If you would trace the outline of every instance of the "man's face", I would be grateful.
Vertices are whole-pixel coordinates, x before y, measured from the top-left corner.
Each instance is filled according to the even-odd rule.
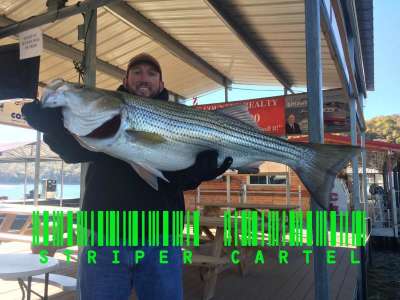
[[[156,68],[152,65],[147,63],[140,63],[130,68],[128,75],[124,80],[124,85],[127,90],[132,93],[139,96],[150,98],[157,96],[163,89],[164,85],[160,78],[160,74]]]
[[[293,125],[295,122],[295,116],[293,115],[289,115],[288,119],[288,123],[291,125]]]

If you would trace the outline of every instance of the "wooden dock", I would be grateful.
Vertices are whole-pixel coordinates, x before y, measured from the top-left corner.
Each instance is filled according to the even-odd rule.
[[[219,275],[214,299],[252,299],[256,300],[275,299],[314,299],[313,274],[312,258],[309,265],[305,265],[305,259],[301,248],[280,247],[289,252],[288,264],[279,264],[277,258],[278,248],[262,248],[265,259],[265,264],[250,265],[248,273],[244,278],[239,273],[238,268],[230,268]],[[350,263],[350,249],[344,248],[336,248],[336,264],[328,265],[328,271],[330,279],[330,291],[331,299],[352,300],[356,284],[357,266]],[[183,274],[184,290],[185,299],[196,300],[202,300],[203,283],[198,268],[185,265]],[[0,298],[9,300],[16,299],[21,299],[21,292],[17,282],[0,280]],[[29,246],[25,243],[10,242],[0,244],[0,253],[15,253],[30,252]],[[76,299],[75,292],[63,292],[57,287],[49,286],[49,299],[66,300]],[[62,261],[62,268],[58,273],[70,276],[76,276],[77,264],[73,263],[67,265],[62,254],[56,254],[56,257]],[[33,283],[31,287],[39,292],[43,291],[43,284]],[[136,299],[133,291],[130,300]],[[33,295],[32,299],[39,299]]]

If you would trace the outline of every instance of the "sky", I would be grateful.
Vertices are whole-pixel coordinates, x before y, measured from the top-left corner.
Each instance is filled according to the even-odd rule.
[[[375,62],[375,91],[370,91],[364,104],[364,113],[366,121],[376,116],[383,115],[400,114],[400,103],[396,89],[400,84],[400,61],[399,57],[400,45],[400,36],[398,30],[400,27],[400,0],[374,0],[374,40]],[[229,101],[265,97],[279,95],[283,95],[283,89],[276,87],[241,85],[233,85],[229,95]],[[32,140],[36,140],[36,132],[32,130],[13,127],[4,125],[0,125],[0,143]],[[199,104],[224,101],[224,89],[199,96]],[[301,92],[305,89],[295,88],[295,92]]]

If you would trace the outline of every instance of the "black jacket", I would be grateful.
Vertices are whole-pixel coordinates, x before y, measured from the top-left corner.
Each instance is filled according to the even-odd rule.
[[[84,148],[65,130],[61,130],[57,134],[57,138],[63,141],[64,149],[62,157],[67,163],[76,163],[89,162],[86,178],[86,186],[82,206],[82,210],[89,211],[108,211],[112,210],[119,211],[129,211],[133,210],[142,211],[181,211],[185,210],[183,191],[195,188],[202,182],[197,173],[191,168],[175,172],[162,172],[170,180],[170,184],[159,178],[159,190],[157,191],[147,184],[134,170],[128,163],[105,154],[90,151]],[[168,101],[168,92],[165,88],[157,98]],[[162,230],[162,221],[160,220],[160,230]],[[122,86],[117,90],[125,91]],[[141,224],[139,221],[139,229]]]
[[[291,127],[287,122],[286,124],[286,134],[301,134],[301,130],[298,124],[296,123],[293,124],[293,127]]]

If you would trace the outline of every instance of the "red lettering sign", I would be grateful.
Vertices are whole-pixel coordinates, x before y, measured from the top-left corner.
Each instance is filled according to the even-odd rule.
[[[259,127],[269,134],[278,135],[285,135],[285,101],[284,96],[280,96],[276,97],[266,98],[262,98],[251,100],[246,100],[224,103],[218,103],[202,105],[195,106],[195,108],[203,110],[215,110],[231,106],[242,105],[244,104],[248,106],[249,113],[253,116]]]

